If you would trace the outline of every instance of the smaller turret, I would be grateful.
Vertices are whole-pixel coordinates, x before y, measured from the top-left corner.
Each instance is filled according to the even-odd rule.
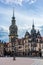
[[[33,42],[36,41],[36,31],[34,27],[35,27],[34,24],[34,20],[33,23],[31,33],[31,37]]]

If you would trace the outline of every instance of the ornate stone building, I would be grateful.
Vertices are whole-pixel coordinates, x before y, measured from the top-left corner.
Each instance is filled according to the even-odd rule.
[[[41,35],[39,29],[37,32],[34,25],[34,24],[33,22],[32,28],[30,32],[30,34],[27,30],[24,36],[24,38],[19,39],[18,36],[18,27],[17,27],[15,18],[14,14],[14,10],[13,9],[13,14],[10,27],[9,28],[9,43],[4,43],[3,45],[1,41],[0,44],[0,56],[7,56],[5,55],[9,56],[13,56],[14,54],[17,56],[41,56],[41,53],[43,57],[43,37]],[[15,53],[14,52],[15,50]]]
[[[15,46],[16,56],[40,56],[41,55],[41,51],[43,43],[43,41],[39,30],[38,29],[38,33],[35,28],[34,24],[33,22],[32,28],[30,34],[27,30],[24,37],[24,38],[19,39],[18,36],[18,32],[17,34],[18,30],[18,29],[16,25],[16,21],[14,15],[14,9],[13,11],[13,15],[11,23],[12,21],[12,23],[10,27],[9,28],[10,33],[9,34],[9,41],[8,48],[9,46],[8,51],[10,50],[12,54],[12,51],[14,51],[14,48]]]
[[[28,46],[27,46],[29,50],[28,51],[29,55],[31,52],[31,55],[35,56],[33,55],[39,55],[40,52],[41,54],[41,46],[42,40],[39,30],[37,33],[34,27],[34,23],[32,26],[31,33],[29,35],[29,32],[26,32],[25,37],[25,44],[28,44]]]

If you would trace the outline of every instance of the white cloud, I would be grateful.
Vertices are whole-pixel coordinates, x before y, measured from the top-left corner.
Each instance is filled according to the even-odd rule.
[[[25,26],[20,26],[19,24],[18,29],[19,30],[27,30],[31,28],[32,27],[25,24],[23,25]]]
[[[36,0],[30,0],[29,4],[32,4],[36,2]]]
[[[9,37],[7,36],[9,35],[7,27],[3,26],[0,26],[0,40],[8,42],[9,41]]]
[[[24,1],[24,3],[28,3],[27,2],[30,4],[34,4],[33,3],[37,1],[35,0],[0,0],[0,2],[7,4],[17,4],[22,5]]]
[[[8,31],[9,28],[5,26],[0,26],[0,28],[2,28],[5,32],[9,33],[9,29]]]

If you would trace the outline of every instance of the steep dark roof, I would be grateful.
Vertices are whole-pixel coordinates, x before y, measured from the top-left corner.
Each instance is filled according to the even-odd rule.
[[[26,36],[30,37],[30,35],[28,31],[26,31],[25,36],[26,38]]]
[[[41,36],[40,31],[38,29],[37,36],[39,39]]]

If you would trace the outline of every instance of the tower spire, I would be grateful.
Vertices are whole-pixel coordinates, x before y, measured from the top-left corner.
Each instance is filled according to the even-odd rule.
[[[13,15],[12,19],[15,19],[14,12],[14,6],[13,8]]]
[[[13,18],[14,16],[14,6],[13,8]]]
[[[32,28],[34,29],[34,19],[33,22]]]

